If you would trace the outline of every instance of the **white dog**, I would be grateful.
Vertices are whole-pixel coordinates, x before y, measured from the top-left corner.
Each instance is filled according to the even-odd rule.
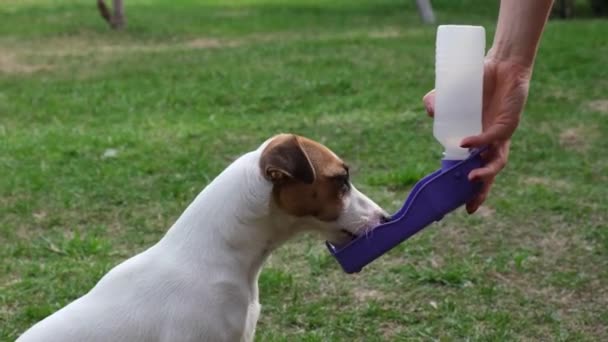
[[[314,230],[322,233],[332,242],[343,243],[386,219],[386,212],[350,184],[348,168],[336,155],[323,145],[299,136],[283,134],[269,139],[256,150],[243,155],[226,169],[199,194],[160,241],[145,251],[121,263],[104,276],[90,292],[33,326],[19,338],[17,342],[123,342],[252,341],[261,307],[258,301],[258,277],[263,264],[269,253],[298,232]]]

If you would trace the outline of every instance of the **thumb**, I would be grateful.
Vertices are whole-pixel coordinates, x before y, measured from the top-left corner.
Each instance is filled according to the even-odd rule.
[[[435,94],[435,90],[432,90],[426,94],[423,98],[423,102],[428,115],[431,117],[434,117]]]

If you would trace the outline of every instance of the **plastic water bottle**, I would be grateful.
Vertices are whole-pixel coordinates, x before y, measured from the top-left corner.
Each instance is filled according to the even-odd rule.
[[[450,25],[442,25],[438,27],[436,41],[436,53],[435,104],[433,134],[444,148],[444,160],[465,160],[469,155],[468,149],[461,148],[460,144],[463,138],[482,133],[482,106],[483,78],[485,47],[485,29],[480,26]]]

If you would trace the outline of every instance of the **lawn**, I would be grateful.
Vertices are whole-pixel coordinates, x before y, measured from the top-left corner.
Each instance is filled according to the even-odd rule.
[[[336,0],[293,1],[265,0],[196,1],[125,0],[128,26],[125,32],[111,32],[99,17],[92,0],[0,0],[0,341],[13,341],[22,330],[85,293],[109,268],[157,241],[202,187],[235,158],[278,132],[296,132],[327,144],[353,166],[354,183],[391,212],[399,208],[415,180],[437,168],[442,150],[432,137],[432,121],[425,116],[421,97],[434,83],[434,27],[421,25],[413,1]],[[510,164],[498,179],[491,197],[476,215],[468,216],[462,209],[420,233],[353,277],[343,273],[317,236],[301,236],[272,255],[260,279],[262,309],[257,341],[372,341],[485,340],[608,341],[608,69],[607,20],[551,21],[544,36],[523,121],[514,138]],[[496,2],[433,0],[440,23],[484,24],[491,44]]]

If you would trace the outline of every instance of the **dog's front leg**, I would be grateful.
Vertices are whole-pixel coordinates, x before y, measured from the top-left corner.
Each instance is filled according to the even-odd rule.
[[[249,304],[247,314],[245,329],[241,342],[254,342],[255,333],[257,322],[259,318],[261,310],[261,306],[257,300]]]

